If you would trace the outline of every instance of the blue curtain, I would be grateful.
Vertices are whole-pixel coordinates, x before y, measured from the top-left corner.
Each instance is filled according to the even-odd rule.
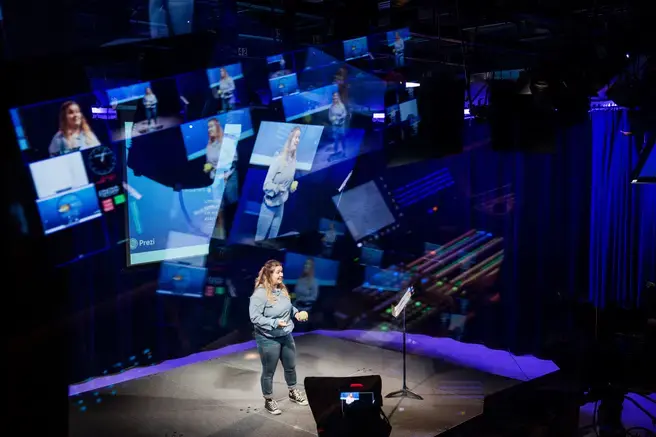
[[[593,132],[590,227],[589,278],[589,298],[596,306],[603,307],[610,303],[625,307],[633,306],[638,300],[645,281],[656,279],[656,185],[631,184],[631,173],[639,160],[634,137],[622,135],[622,131],[630,131],[626,112],[622,111],[593,113]]]

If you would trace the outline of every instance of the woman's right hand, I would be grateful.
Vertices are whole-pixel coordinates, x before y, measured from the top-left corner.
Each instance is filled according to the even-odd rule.
[[[278,327],[284,327],[288,326],[288,323],[281,319],[281,320],[278,321]]]
[[[213,165],[210,163],[206,163],[204,166],[204,172],[207,173],[208,173],[213,170]]]

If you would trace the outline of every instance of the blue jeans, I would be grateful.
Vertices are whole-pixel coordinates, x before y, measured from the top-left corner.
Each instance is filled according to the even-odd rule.
[[[265,239],[276,238],[278,235],[284,211],[284,203],[278,206],[268,207],[263,200],[261,207],[257,225],[255,241],[260,241]]]
[[[285,382],[290,390],[296,388],[297,380],[295,359],[296,355],[295,341],[291,334],[282,337],[270,338],[264,336],[256,332],[255,337],[257,348],[262,364],[261,385],[262,393],[265,398],[270,399],[273,393],[273,378],[279,361],[281,361],[284,371]]]
[[[156,124],[157,122],[157,106],[154,106],[150,107],[146,107],[145,110],[146,119],[147,119],[149,126],[152,122]]]
[[[151,24],[151,37],[154,38],[166,37],[190,33],[192,29],[192,23],[194,11],[194,0],[149,0],[149,16]]]
[[[404,54],[396,54],[395,57],[395,62],[397,67],[403,67],[405,63],[404,60],[405,62]]]

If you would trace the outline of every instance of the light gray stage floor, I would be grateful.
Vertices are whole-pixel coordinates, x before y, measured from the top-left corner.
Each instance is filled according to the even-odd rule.
[[[288,400],[281,366],[277,369],[274,395],[279,398],[283,414],[274,417],[264,411],[259,385],[260,365],[256,349],[251,349],[208,361],[204,361],[105,388],[85,395],[88,409],[82,413],[75,401],[71,399],[69,436],[74,437],[166,437],[215,437],[250,436],[265,437],[318,435],[310,409],[292,404]],[[485,396],[519,383],[515,380],[485,373],[425,357],[408,355],[408,386],[425,400],[385,399],[384,409],[393,427],[392,435],[400,437],[423,437],[434,436],[481,413]],[[383,381],[383,394],[400,389],[402,384],[402,357],[400,353],[341,339],[312,334],[297,337],[297,370],[300,384],[308,376],[346,376],[379,374]],[[94,396],[101,399],[100,403],[93,403]]]

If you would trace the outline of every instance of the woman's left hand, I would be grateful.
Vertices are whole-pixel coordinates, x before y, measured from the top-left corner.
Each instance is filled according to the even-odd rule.
[[[300,311],[296,313],[295,318],[299,321],[307,321],[309,317],[308,313],[305,311]]]
[[[290,191],[293,193],[297,190],[298,186],[298,180],[297,182],[296,180],[292,182],[290,186]]]

